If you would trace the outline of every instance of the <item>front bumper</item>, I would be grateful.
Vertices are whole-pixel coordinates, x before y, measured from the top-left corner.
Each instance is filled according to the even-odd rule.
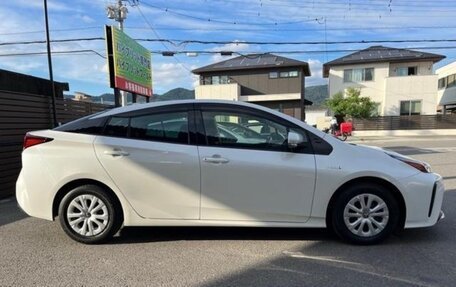
[[[422,174],[418,177],[415,177],[411,184],[407,189],[406,195],[407,215],[405,224],[405,228],[412,228],[427,227],[435,225],[439,221],[444,218],[444,214],[442,211],[442,204],[445,190],[442,177],[437,174],[428,174],[424,178]],[[417,184],[421,179],[425,180],[421,184]],[[424,184],[426,180],[428,183]]]

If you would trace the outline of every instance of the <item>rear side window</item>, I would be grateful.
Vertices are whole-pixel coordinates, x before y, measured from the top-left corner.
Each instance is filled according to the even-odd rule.
[[[130,127],[130,138],[145,140],[165,142],[188,144],[189,140],[188,123],[188,112],[177,112],[175,113],[169,113],[157,114],[134,117],[131,118]]]
[[[111,117],[105,128],[104,133],[104,135],[110,136],[121,137],[127,137],[128,128],[129,122],[129,118],[127,117]]]
[[[54,128],[54,130],[58,131],[78,133],[87,134],[95,134],[93,135],[101,134],[106,121],[106,117],[99,117],[94,119],[90,119],[95,115],[90,115],[74,121],[68,123],[58,127]]]

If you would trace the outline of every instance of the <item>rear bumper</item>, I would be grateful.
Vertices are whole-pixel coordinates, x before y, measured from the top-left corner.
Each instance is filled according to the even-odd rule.
[[[33,192],[34,189],[36,191],[36,186],[35,188],[29,184],[27,184],[24,178],[24,171],[22,170],[20,174],[16,183],[16,198],[19,206],[24,212],[30,216],[49,220],[53,220],[52,213],[52,200],[47,193]],[[45,181],[45,178],[41,179]]]

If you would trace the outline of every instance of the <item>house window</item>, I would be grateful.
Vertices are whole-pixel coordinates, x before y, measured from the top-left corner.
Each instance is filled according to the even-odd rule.
[[[369,81],[373,81],[374,79],[374,68],[361,68],[359,69],[345,69],[344,72],[344,82],[356,82]]]
[[[415,66],[411,66],[413,67],[398,67],[396,70],[396,76],[406,76],[417,75],[417,67]]]
[[[289,73],[289,77],[298,77],[298,71],[290,71]]]
[[[224,75],[226,76],[221,76],[220,79],[220,84],[229,84],[230,82],[228,76]]]
[[[269,72],[269,78],[272,78],[270,79],[274,78],[278,78],[278,72]]]
[[[420,115],[421,113],[421,101],[419,100],[411,100],[409,101],[401,101],[400,104],[400,115],[409,115],[407,116],[414,115]]]
[[[216,85],[220,84],[220,76],[212,76],[212,85]]]
[[[456,85],[455,78],[455,74],[448,76],[447,79],[447,87],[451,87],[455,85]]]
[[[289,77],[289,72],[280,72],[280,77],[283,78]]]
[[[444,89],[446,85],[446,80],[447,78],[446,77],[444,78],[439,79],[438,84],[438,89]]]
[[[207,76],[206,75],[203,79],[203,85],[210,85],[212,84],[211,77]]]

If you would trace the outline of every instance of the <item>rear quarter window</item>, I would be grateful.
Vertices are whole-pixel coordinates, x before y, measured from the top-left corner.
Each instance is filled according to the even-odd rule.
[[[103,128],[106,121],[106,117],[99,117],[93,119],[94,115],[90,115],[74,121],[68,123],[55,128],[53,130],[57,131],[77,133],[86,134],[92,134],[97,135],[102,133]]]

